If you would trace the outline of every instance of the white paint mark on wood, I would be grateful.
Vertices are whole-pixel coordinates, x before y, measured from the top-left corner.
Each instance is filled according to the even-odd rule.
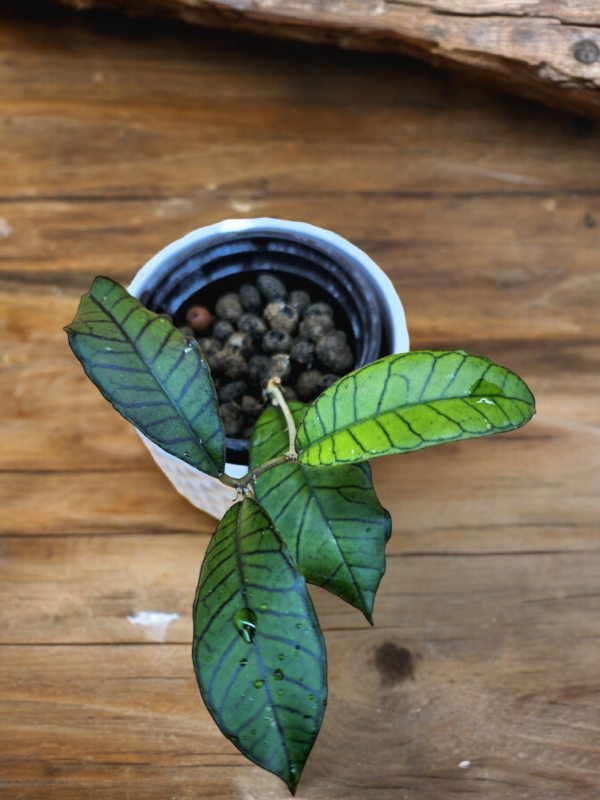
[[[134,615],[128,615],[127,618],[130,623],[135,626],[140,626],[146,630],[149,636],[156,641],[165,642],[167,630],[171,623],[180,618],[177,613],[170,613],[142,611]]]
[[[12,226],[8,222],[5,218],[0,218],[0,239],[7,238],[12,234],[13,230]]]

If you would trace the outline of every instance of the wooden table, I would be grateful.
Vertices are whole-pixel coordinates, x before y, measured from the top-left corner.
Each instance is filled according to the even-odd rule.
[[[221,735],[201,703],[190,664],[191,606],[200,563],[216,522],[181,499],[150,459],[135,433],[102,399],[71,355],[62,329],[97,273],[125,282],[163,245],[196,227],[230,217],[272,216],[299,219],[334,230],[364,248],[391,276],[406,306],[413,348],[463,347],[516,370],[537,394],[539,413],[529,426],[511,434],[374,462],[376,486],[395,523],[373,629],[356,612],[325,591],[312,591],[329,651],[330,704],[297,796],[319,800],[450,800],[467,796],[492,800],[589,800],[600,793],[600,565],[598,475],[600,464],[600,337],[598,247],[600,243],[600,135],[593,123],[459,82],[410,61],[218,34],[168,23],[129,22],[16,3],[0,11],[0,492],[0,797],[10,800],[198,800],[272,800],[289,796],[279,780],[252,765]],[[128,621],[144,610],[180,615],[164,632]]]

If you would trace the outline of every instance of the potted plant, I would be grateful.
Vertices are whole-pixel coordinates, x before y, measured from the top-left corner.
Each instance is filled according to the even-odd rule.
[[[193,664],[204,701],[223,733],[251,760],[283,778],[293,794],[321,724],[327,699],[327,668],[324,641],[305,583],[322,585],[362,611],[371,623],[374,598],[385,567],[384,548],[391,531],[390,515],[380,506],[371,483],[368,459],[511,430],[524,425],[534,414],[534,399],[524,382],[510,371],[462,351],[425,351],[385,355],[337,379],[311,402],[286,401],[280,376],[269,377],[264,388],[267,404],[250,433],[248,468],[229,475],[226,464],[226,437],[209,365],[197,341],[178,330],[167,315],[153,312],[111,279],[99,277],[82,300],[74,322],[66,328],[73,351],[105,398],[151,442],[198,473],[211,477],[237,494],[237,500],[224,514],[209,545],[202,565],[194,606]]]
[[[266,271],[279,277],[289,289],[305,289],[314,301],[325,300],[335,308],[336,326],[346,331],[355,355],[354,367],[360,367],[390,353],[409,351],[409,340],[403,307],[392,283],[385,274],[363,251],[334,233],[305,223],[267,218],[228,220],[201,228],[170,244],[158,253],[136,274],[127,290],[154,312],[169,314],[181,326],[185,321],[184,311],[196,302],[208,303],[214,311],[218,293],[233,291]],[[218,518],[222,516],[233,500],[231,490],[215,479],[199,472],[142,436],[154,459],[180,493],[196,506]],[[227,473],[238,478],[247,471],[249,452],[247,439],[242,435],[237,437],[226,437]]]

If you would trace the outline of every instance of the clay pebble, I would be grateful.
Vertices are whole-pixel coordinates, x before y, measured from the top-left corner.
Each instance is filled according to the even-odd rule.
[[[234,326],[228,321],[220,319],[215,322],[212,333],[212,337],[224,343],[235,331]]]
[[[298,312],[290,305],[282,301],[273,301],[267,305],[263,313],[264,318],[272,329],[283,331],[287,333],[291,333],[296,329],[298,322]]]
[[[241,432],[243,424],[243,416],[241,410],[232,402],[228,402],[219,404],[219,409],[226,436],[231,437],[236,437]]]
[[[353,366],[354,361],[354,357],[352,352],[348,345],[335,335],[326,335],[319,339],[316,344],[316,352],[319,359],[325,366],[338,373],[344,373]]]
[[[300,324],[299,329],[301,336],[316,343],[320,339],[332,331],[334,327],[333,322],[330,317],[324,315],[320,315],[304,319]]]
[[[280,353],[289,353],[292,346],[292,340],[287,332],[279,330],[269,330],[262,339],[262,347],[265,353],[269,354]]]
[[[250,284],[245,284],[240,287],[239,294],[240,301],[244,310],[249,313],[255,313],[260,311],[262,303],[260,294],[257,288]]]
[[[192,329],[197,332],[203,332],[209,328],[213,321],[213,317],[208,309],[202,306],[194,306],[189,308],[186,314],[186,320]]]
[[[233,323],[238,321],[243,315],[244,311],[238,295],[234,293],[228,293],[219,298],[216,304],[215,310],[218,317]]]
[[[268,273],[260,275],[257,280],[256,285],[258,289],[269,301],[284,300],[287,298],[287,289],[281,280],[274,275]]]
[[[311,299],[309,293],[303,290],[295,290],[290,293],[288,300],[288,303],[298,312],[299,316],[303,316],[304,312],[311,304]]]
[[[231,402],[241,397],[247,391],[247,383],[243,380],[236,380],[228,383],[219,389],[217,393],[218,399],[222,402]]]
[[[301,400],[313,400],[321,391],[320,387],[323,375],[319,370],[313,369],[302,373],[299,377],[296,386],[296,390]]]
[[[249,314],[243,315],[238,324],[238,330],[249,335],[254,339],[261,339],[267,331],[267,326],[264,320],[254,314]]]

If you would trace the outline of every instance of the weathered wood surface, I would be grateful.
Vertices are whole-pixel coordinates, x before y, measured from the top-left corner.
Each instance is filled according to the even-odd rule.
[[[41,5],[24,10],[0,10],[0,781],[0,796],[11,800],[152,799],[282,800],[289,795],[279,781],[250,764],[221,736],[201,703],[191,667],[191,606],[199,565],[215,523],[181,499],[154,465],[134,432],[104,402],[71,356],[62,327],[72,319],[80,295],[99,272],[126,281],[157,250],[190,229],[230,216],[270,215],[300,219],[331,228],[365,248],[391,276],[406,305],[413,347],[460,346],[518,370],[537,394],[539,414],[527,428],[511,434],[373,463],[376,486],[395,523],[373,629],[357,613],[324,591],[313,592],[329,651],[331,697],[322,732],[310,757],[297,797],[318,800],[455,800],[467,796],[496,800],[589,800],[600,793],[600,575],[599,518],[600,429],[599,224],[600,136],[593,123],[463,85],[427,68],[392,58],[313,49],[210,33],[165,23],[125,23],[112,16],[87,18]],[[141,610],[180,615],[163,631],[130,623]]]
[[[129,14],[158,15],[176,17],[190,23],[248,31],[259,34],[341,46],[374,52],[395,52],[418,57],[437,65],[458,69],[518,92],[569,108],[599,114],[600,109],[600,5],[597,0],[334,0],[301,0],[295,3],[284,0],[163,0],[59,0],[64,4],[83,9],[102,7],[116,8]]]

